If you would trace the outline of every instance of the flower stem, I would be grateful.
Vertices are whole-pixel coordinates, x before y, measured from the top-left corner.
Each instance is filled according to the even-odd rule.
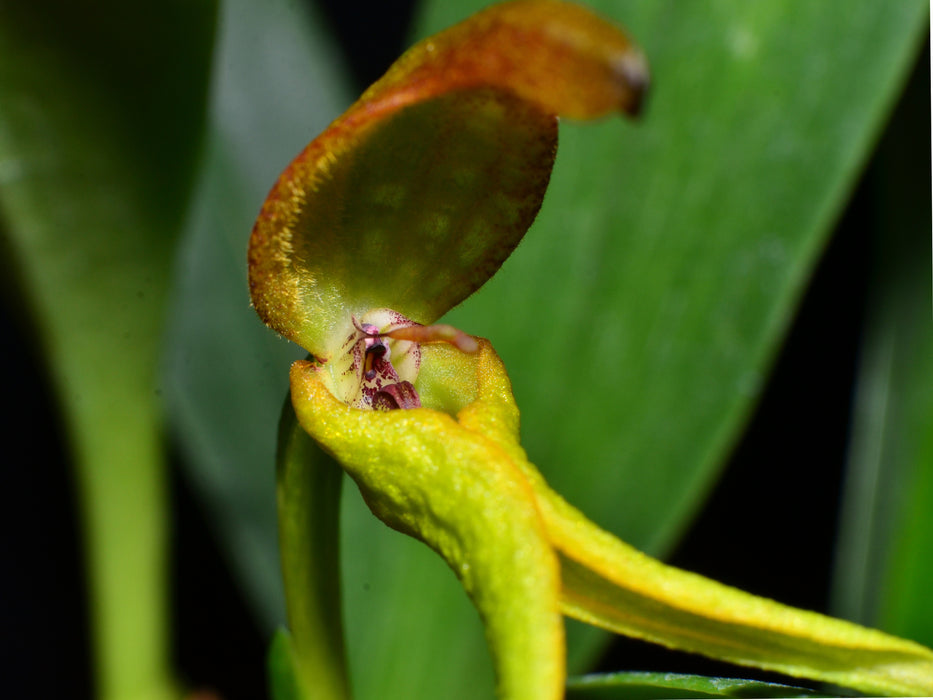
[[[277,462],[277,490],[280,548],[289,627],[297,676],[303,700],[344,700],[350,697],[341,612],[339,543],[339,508],[343,472],[314,442],[298,424],[289,397],[284,405],[280,423]]]

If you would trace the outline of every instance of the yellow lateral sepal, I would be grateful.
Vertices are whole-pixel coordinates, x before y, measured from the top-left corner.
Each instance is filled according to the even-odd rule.
[[[333,397],[319,377],[321,369],[312,362],[296,362],[291,371],[292,401],[301,426],[327,451],[333,454],[356,483],[372,512],[390,527],[421,540],[440,554],[461,581],[483,619],[496,670],[499,697],[511,700],[557,700],[563,697],[565,656],[563,623],[559,608],[559,580],[557,556],[548,542],[533,492],[509,455],[488,438],[466,428],[447,413],[427,408],[383,412],[350,408]],[[478,365],[494,353],[486,341],[482,343]]]

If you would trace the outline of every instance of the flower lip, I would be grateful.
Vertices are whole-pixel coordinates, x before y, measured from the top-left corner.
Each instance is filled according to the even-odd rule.
[[[351,317],[352,328],[341,349],[330,362],[321,363],[330,379],[329,388],[336,397],[351,407],[365,409],[417,408],[422,405],[414,384],[418,376],[422,360],[422,345],[432,343],[448,344],[466,354],[479,352],[479,345],[474,338],[447,324],[423,326],[390,309],[373,309],[359,319]]]
[[[386,386],[385,388],[374,395],[372,405],[373,409],[378,410],[411,409],[422,407],[420,397],[411,382],[404,381]]]

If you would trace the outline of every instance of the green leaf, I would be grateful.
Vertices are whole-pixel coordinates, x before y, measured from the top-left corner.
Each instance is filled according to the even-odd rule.
[[[807,689],[781,684],[753,680],[651,672],[621,672],[589,675],[567,679],[567,700],[645,700],[675,698],[768,698],[823,697]]]
[[[919,70],[881,146],[876,165],[869,178],[876,204],[874,272],[858,379],[834,598],[837,613],[933,645],[933,604],[928,596],[933,575],[933,392],[933,325],[930,308],[929,232],[931,228],[929,162],[926,153],[915,148],[918,141],[929,139],[929,74]]]
[[[171,697],[177,693],[168,671],[166,544],[167,537],[161,426],[156,375],[173,247],[181,224],[201,132],[207,72],[214,27],[214,2],[166,2],[154,7],[114,1],[78,5],[70,2],[4,3],[0,7],[0,214],[6,234],[7,272],[15,276],[22,296],[16,303],[30,315],[57,392],[75,462],[89,580],[98,689],[101,697]]]
[[[279,628],[275,633],[270,644],[267,661],[270,686],[270,695],[273,700],[304,700],[300,690],[297,673],[291,636],[285,628]]]
[[[508,366],[522,415],[523,443],[554,488],[607,529],[653,554],[667,551],[703,499],[753,407],[808,276],[917,49],[928,18],[926,3],[870,1],[811,4],[605,0],[592,5],[625,25],[647,55],[655,85],[642,120],[634,126],[610,120],[595,129],[564,123],[552,182],[536,224],[496,278],[444,320],[492,340]],[[423,32],[433,31],[475,10],[480,0],[427,3]],[[586,658],[585,649],[571,644],[571,653]]]

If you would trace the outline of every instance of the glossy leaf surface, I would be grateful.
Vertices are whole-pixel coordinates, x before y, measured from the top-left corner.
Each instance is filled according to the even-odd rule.
[[[567,680],[567,700],[661,700],[671,698],[772,698],[821,697],[811,691],[787,685],[743,679],[699,676],[668,673],[627,672],[583,676]]]

